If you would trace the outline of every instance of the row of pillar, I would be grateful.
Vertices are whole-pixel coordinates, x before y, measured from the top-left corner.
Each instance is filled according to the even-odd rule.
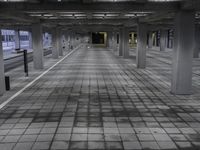
[[[43,40],[43,34],[42,25],[39,23],[37,23],[32,25],[32,32],[30,32],[29,40],[31,44],[29,45],[32,47],[33,51],[33,64],[35,69],[43,69],[44,67],[44,59]],[[68,39],[70,43],[70,48],[68,49],[74,48],[79,44],[80,40],[76,40],[76,36],[74,32],[70,31],[67,39],[66,38],[66,33],[64,36],[63,34],[59,28],[56,28],[51,31],[52,36],[52,58],[57,59],[60,57],[58,56],[63,56],[63,49],[67,47],[68,44],[64,44]],[[5,83],[4,66],[3,49],[2,44],[2,40],[1,31],[0,33],[0,86],[0,95],[4,95],[3,94],[5,91]],[[15,43],[16,47],[14,48],[20,48],[19,30],[16,30],[15,37]]]
[[[199,26],[195,28],[195,15],[194,11],[190,11],[181,11],[177,13],[175,17],[174,28],[174,40],[172,69],[171,92],[175,94],[192,94],[192,64],[193,56],[198,57],[200,49],[200,30]],[[136,60],[136,64],[137,68],[145,69],[146,65],[146,58],[147,40],[148,26],[144,23],[139,23],[137,29],[137,43]],[[125,58],[129,58],[129,33],[128,28],[122,27],[119,32],[119,56],[123,56]],[[163,51],[167,48],[167,42],[168,32],[165,30],[161,30],[160,45],[160,50]],[[148,34],[150,34],[148,41],[148,48],[153,48],[152,31]]]

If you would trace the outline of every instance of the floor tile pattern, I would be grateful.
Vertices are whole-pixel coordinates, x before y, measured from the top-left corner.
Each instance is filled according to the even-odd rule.
[[[148,56],[147,69],[136,69],[134,62],[134,50],[130,59],[123,59],[115,55],[110,51],[106,49],[82,48],[63,61],[21,94],[0,111],[0,150],[37,150],[41,149],[46,150],[128,150],[196,150],[200,149],[200,116],[199,93],[197,92],[199,81],[194,83],[194,95],[190,96],[177,96],[170,94],[170,74],[171,70],[170,65],[170,53],[153,51],[148,51]],[[195,71],[194,81],[199,78],[199,71]],[[196,60],[195,68],[198,68],[198,60]]]

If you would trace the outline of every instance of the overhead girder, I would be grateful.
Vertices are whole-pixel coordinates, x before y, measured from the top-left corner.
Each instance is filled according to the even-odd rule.
[[[173,20],[174,14],[177,11],[181,9],[191,9],[200,10],[200,1],[196,0],[191,0],[189,1],[185,0],[181,2],[163,2],[161,3],[149,2],[146,0],[137,0],[133,2],[117,2],[113,3],[105,2],[96,3],[90,0],[81,0],[74,2],[60,2],[54,1],[56,2],[51,2],[47,0],[40,1],[33,0],[26,2],[14,2],[10,3],[4,2],[0,2],[0,25],[3,26],[15,26],[13,25],[20,26],[18,25],[26,26],[30,25],[36,22],[41,22],[45,26],[49,27],[53,27],[58,25],[62,26],[71,25],[104,25],[102,24],[111,25],[123,25],[131,27],[137,25],[137,20],[151,24],[173,24]],[[32,17],[28,15],[28,13],[35,12],[53,13],[60,12],[72,12],[74,11],[83,12],[87,14],[88,18],[86,19],[72,19],[62,18],[58,17],[58,19],[41,19],[37,17]],[[111,19],[96,19],[92,18],[91,13],[95,12],[110,12],[108,13],[120,12],[119,18]],[[148,11],[153,13],[145,17],[133,18],[123,18],[123,13],[132,12],[132,11],[137,12]]]
[[[127,2],[103,3],[72,3],[66,2],[54,3],[50,2],[46,3],[31,3],[25,2],[21,3],[17,2],[14,2],[10,3],[0,3],[0,6],[1,10],[5,11],[10,10],[15,10],[27,12],[34,11],[61,11],[65,12],[68,11],[75,11],[94,12],[105,11],[112,12],[121,11],[119,12],[134,11],[170,11],[178,10],[180,7],[180,3],[176,2],[169,2],[171,3],[164,2],[160,3],[148,2],[143,3],[139,2]]]
[[[100,25],[104,24],[111,25],[116,25],[114,26],[121,25],[130,26],[134,26],[137,21],[135,20],[137,19],[58,19],[52,20],[52,19],[50,20],[41,20],[42,23],[47,25],[50,24],[67,25],[75,24],[82,25],[89,25],[93,24]]]

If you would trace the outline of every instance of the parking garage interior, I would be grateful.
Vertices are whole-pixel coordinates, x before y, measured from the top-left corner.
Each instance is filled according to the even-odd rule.
[[[0,107],[0,150],[200,150],[200,60],[199,56],[200,48],[200,0],[195,0],[0,0]]]

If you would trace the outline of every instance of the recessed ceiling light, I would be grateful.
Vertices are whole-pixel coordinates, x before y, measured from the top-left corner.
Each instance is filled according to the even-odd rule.
[[[182,1],[180,0],[149,0],[147,1],[154,2],[171,2]]]

